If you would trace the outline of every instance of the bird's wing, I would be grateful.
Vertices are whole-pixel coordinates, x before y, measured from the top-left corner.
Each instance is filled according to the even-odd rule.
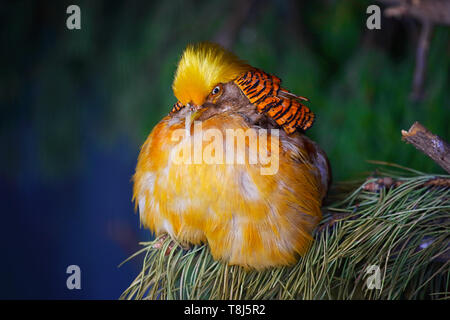
[[[247,97],[251,103],[256,106],[258,112],[267,114],[270,117],[289,134],[293,133],[297,128],[305,131],[312,126],[315,117],[313,112],[307,107],[300,102],[308,100],[304,97],[298,96],[280,87],[281,83],[281,79],[273,75],[269,74],[257,69],[251,69],[233,81]]]

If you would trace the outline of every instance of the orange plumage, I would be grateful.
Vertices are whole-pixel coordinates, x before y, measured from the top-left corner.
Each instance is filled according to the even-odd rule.
[[[321,202],[327,191],[330,175],[326,154],[312,141],[295,128],[306,130],[311,126],[314,116],[299,100],[303,100],[284,89],[272,87],[277,78],[258,70],[264,82],[253,81],[259,89],[258,102],[238,82],[244,74],[255,69],[217,45],[204,43],[188,47],[180,60],[173,85],[174,93],[178,100],[171,113],[157,124],[142,147],[134,177],[134,197],[143,225],[157,234],[167,233],[180,242],[197,244],[207,242],[214,258],[231,264],[258,269],[295,263],[298,255],[306,252],[312,241],[312,231],[321,218]],[[244,132],[243,148],[224,143],[219,137],[228,138],[229,131],[238,136]],[[270,163],[252,162],[250,155],[254,151],[260,160],[265,155],[270,155]],[[222,161],[230,154],[236,156],[232,162]],[[267,129],[267,135],[260,135],[261,129]]]

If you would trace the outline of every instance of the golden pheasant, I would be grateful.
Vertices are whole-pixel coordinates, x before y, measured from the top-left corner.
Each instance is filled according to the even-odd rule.
[[[303,133],[313,125],[314,115],[303,103],[306,99],[283,89],[279,78],[252,67],[218,45],[209,42],[186,47],[178,65],[172,86],[174,94],[178,100],[171,112],[156,125],[143,145],[138,160],[134,181],[133,199],[139,210],[142,224],[158,235],[166,233],[181,243],[196,244],[207,242],[214,258],[230,264],[257,269],[291,264],[307,251],[312,241],[312,233],[321,218],[321,203],[327,191],[330,178],[330,169],[326,154]]]

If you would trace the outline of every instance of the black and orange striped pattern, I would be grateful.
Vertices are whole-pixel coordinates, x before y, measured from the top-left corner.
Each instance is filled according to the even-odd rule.
[[[258,112],[267,114],[270,117],[289,134],[293,132],[298,128],[304,131],[310,128],[313,124],[315,117],[314,113],[307,107],[300,102],[300,100],[308,101],[308,99],[294,94],[280,87],[281,79],[273,75],[268,74],[260,70],[253,68],[240,76],[234,80],[235,84],[240,88],[252,104],[255,104]],[[172,108],[171,113],[179,112],[184,107],[179,100],[177,101]]]
[[[305,131],[312,126],[315,117],[308,107],[304,106],[299,100],[307,100],[306,98],[295,95],[284,89],[280,88],[281,80],[277,77],[266,73],[257,69],[252,69],[235,79],[234,81],[253,105],[254,103],[260,113],[265,113],[273,119],[289,134],[293,132],[298,128]]]
[[[177,101],[174,105],[171,111],[171,113],[173,113],[177,112],[183,108],[184,107],[180,101]]]

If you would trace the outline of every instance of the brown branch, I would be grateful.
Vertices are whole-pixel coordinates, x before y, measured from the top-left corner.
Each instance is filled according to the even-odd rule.
[[[418,122],[415,122],[408,131],[402,130],[402,139],[408,143],[412,144],[415,148],[421,151],[427,155],[431,158],[446,171],[450,174],[450,146],[448,143],[438,136],[433,134],[422,125]]]
[[[434,24],[450,25],[450,0],[378,0],[388,6],[384,11],[385,17],[411,17],[419,21],[421,28],[416,51],[416,61],[411,95],[412,101],[418,101],[423,99],[424,95],[424,86],[429,45],[433,30]]]
[[[414,73],[413,83],[411,97],[415,102],[422,99],[424,95],[424,83],[426,72],[427,61],[429,46],[433,28],[433,25],[427,20],[423,20],[421,28],[420,34],[417,45],[416,54],[416,63]]]
[[[396,188],[404,183],[404,181],[398,180],[391,177],[385,177],[376,179],[376,177],[371,176],[366,179],[366,181],[374,180],[376,181],[367,182],[361,189],[372,192],[379,192],[384,189]],[[422,184],[416,187],[420,188],[424,186],[429,187],[450,188],[450,178],[440,177],[435,177],[428,180]]]
[[[450,25],[450,0],[377,0],[389,6],[384,11],[384,15],[388,17],[396,17],[409,16],[421,21],[426,20],[434,24]]]

